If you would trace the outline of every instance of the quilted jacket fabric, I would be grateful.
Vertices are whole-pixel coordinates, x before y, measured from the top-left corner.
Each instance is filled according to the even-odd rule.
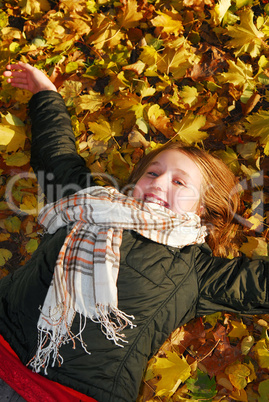
[[[269,313],[268,281],[269,277],[269,263],[262,260],[251,261],[243,256],[232,260],[213,257],[207,244],[186,247],[180,250],[155,243],[131,231],[125,231],[123,237],[118,285],[119,308],[127,313],[135,316],[136,328],[124,330],[128,343],[122,348],[107,340],[100,330],[100,326],[88,320],[82,336],[91,354],[86,354],[78,341],[74,350],[71,343],[62,346],[61,351],[64,361],[63,365],[49,368],[48,377],[94,398],[101,402],[130,402],[136,400],[144,370],[148,360],[159,348],[172,331],[192,318],[222,310],[252,314]],[[94,181],[82,158],[77,154],[70,119],[61,96],[54,91],[44,91],[33,96],[29,104],[32,123],[32,154],[31,163],[50,202],[51,201],[90,185]],[[0,281],[0,332],[26,365],[34,355],[37,345],[37,324],[39,313],[51,281],[57,256],[66,235],[66,228],[61,228],[53,235],[45,234],[38,249],[28,263]],[[76,317],[73,324],[73,333],[78,330],[79,319]]]

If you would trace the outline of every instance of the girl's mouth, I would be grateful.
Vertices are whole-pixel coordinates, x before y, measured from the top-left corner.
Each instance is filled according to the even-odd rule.
[[[144,202],[153,203],[157,204],[164,207],[169,208],[169,204],[165,201],[155,195],[151,193],[149,194],[145,194],[144,197]]]

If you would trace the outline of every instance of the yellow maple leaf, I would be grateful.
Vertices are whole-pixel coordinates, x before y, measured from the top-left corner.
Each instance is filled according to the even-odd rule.
[[[252,10],[244,10],[240,15],[240,25],[228,26],[227,27],[228,34],[233,38],[225,45],[229,48],[234,48],[236,49],[234,53],[236,57],[248,52],[252,57],[256,57],[259,55],[262,48],[264,46],[262,40],[264,37],[264,33],[258,30],[255,26],[253,22],[253,18],[254,14]]]
[[[135,0],[127,0],[123,8],[122,12],[119,13],[118,18],[119,25],[127,29],[137,26],[138,21],[140,21],[143,17],[143,16],[142,12],[138,12],[137,9],[137,1]]]
[[[171,6],[171,10],[166,10],[165,12],[157,11],[158,16],[152,19],[151,22],[155,27],[162,27],[162,30],[168,34],[170,34],[179,35],[183,30],[182,18],[180,14],[172,7]]]
[[[182,99],[184,103],[190,105],[188,106],[192,106],[197,102],[198,98],[198,92],[196,88],[194,87],[187,86],[183,86],[182,90],[179,93],[179,95]]]
[[[120,120],[117,120],[110,123],[102,116],[101,115],[97,121],[98,122],[89,122],[88,125],[89,129],[93,132],[94,136],[93,139],[97,141],[102,141],[107,142],[111,138],[115,136],[120,136],[122,128]]]
[[[233,329],[229,332],[228,336],[232,337],[236,337],[240,339],[245,336],[248,336],[249,334],[249,333],[245,324],[241,321],[231,321],[231,323],[233,327]]]
[[[199,130],[205,125],[206,121],[206,117],[204,116],[198,116],[200,115],[195,116],[191,113],[190,113],[184,117],[180,122],[174,122],[173,124],[174,128],[181,140],[188,144],[198,143],[199,142],[206,138],[207,138],[208,134],[205,132]]]
[[[158,54],[157,63],[157,67],[160,72],[167,74],[171,73],[175,79],[182,78],[186,74],[186,70],[193,65],[194,55],[183,45],[178,48],[166,47],[162,53]]]
[[[93,90],[90,90],[87,95],[83,95],[78,97],[74,99],[74,104],[76,108],[76,113],[78,114],[84,110],[90,110],[92,113],[100,109],[104,102],[108,99]]]
[[[9,125],[0,123],[0,145],[1,147],[5,147],[6,152],[15,152],[19,149],[22,148],[23,150],[26,137],[25,131],[24,127],[12,125]]]
[[[102,14],[95,14],[93,21],[92,31],[92,35],[88,36],[87,43],[94,45],[95,48],[99,50],[103,48],[105,45],[111,49],[112,48],[120,43],[121,39],[125,38],[123,34],[118,26],[108,18]]]
[[[151,66],[156,64],[158,56],[158,53],[156,49],[152,46],[145,46],[142,51],[139,57],[139,59],[145,63],[146,65]]]
[[[263,144],[267,144],[269,141],[269,111],[267,110],[260,110],[259,112],[247,117],[245,124],[244,123],[248,135],[254,137],[260,137],[262,145]]]
[[[244,63],[243,61],[238,58],[236,63],[232,60],[228,60],[229,68],[227,73],[225,72],[219,75],[218,79],[220,83],[224,83],[229,82],[236,86],[243,87],[243,89],[247,87],[248,85],[251,89],[254,85],[254,80],[252,75],[253,69],[252,70],[252,65]]]
[[[65,101],[67,107],[72,106],[74,102],[74,99],[79,99],[79,95],[81,91],[82,87],[82,83],[78,81],[65,80],[59,92],[61,94]]]
[[[189,377],[191,373],[191,368],[183,356],[182,359],[177,353],[173,352],[165,351],[166,358],[162,357],[156,357],[156,361],[152,367],[155,376],[160,376],[162,377],[160,381],[158,381],[156,389],[156,396],[172,396],[180,384],[181,382],[185,382]]]

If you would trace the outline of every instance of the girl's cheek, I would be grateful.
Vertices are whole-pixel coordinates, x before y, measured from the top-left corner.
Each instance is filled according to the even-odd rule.
[[[183,188],[178,190],[174,198],[174,201],[173,206],[177,211],[182,213],[185,212],[196,212],[197,208],[199,204],[200,196],[198,191],[194,188]]]
[[[140,179],[136,184],[133,191],[133,197],[139,199],[143,199],[144,191],[143,192],[144,185],[143,180]]]

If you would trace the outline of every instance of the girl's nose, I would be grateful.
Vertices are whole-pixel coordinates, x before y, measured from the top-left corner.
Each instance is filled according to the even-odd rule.
[[[160,175],[154,179],[152,184],[153,188],[155,188],[159,191],[163,191],[163,192],[167,191],[167,187],[169,182],[167,175],[168,174],[162,174]]]

